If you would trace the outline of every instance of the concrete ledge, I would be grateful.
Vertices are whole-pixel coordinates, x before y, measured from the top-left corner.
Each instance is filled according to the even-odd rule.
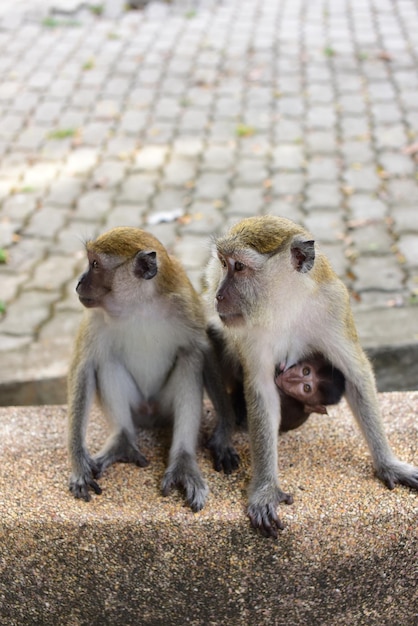
[[[259,537],[250,528],[244,510],[249,473],[247,434],[236,436],[243,466],[230,478],[213,472],[207,451],[200,450],[200,463],[211,490],[206,508],[196,515],[184,506],[180,493],[164,498],[158,493],[169,442],[169,433],[142,433],[142,448],[152,463],[145,470],[123,464],[110,468],[100,482],[104,493],[88,504],[74,500],[67,491],[68,468],[64,439],[66,411],[64,406],[0,408],[1,465],[0,470],[0,623],[10,626],[23,624],[62,625],[222,625],[317,625],[400,624],[406,626],[418,623],[417,583],[418,575],[418,495],[400,487],[391,492],[373,478],[369,454],[344,403],[328,417],[314,416],[300,429],[280,437],[281,484],[286,491],[294,492],[295,504],[279,508],[286,527],[276,542]],[[401,459],[418,462],[418,393],[392,393],[379,396],[390,441]],[[103,439],[101,419],[95,414],[88,436],[94,450]]]

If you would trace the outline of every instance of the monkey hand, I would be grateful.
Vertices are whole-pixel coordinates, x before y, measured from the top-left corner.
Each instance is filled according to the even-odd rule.
[[[168,495],[174,487],[179,487],[184,490],[186,500],[193,512],[200,511],[204,506],[209,490],[201,474],[196,461],[189,453],[183,452],[170,464],[165,473],[162,482],[162,492],[164,496]]]
[[[380,468],[376,469],[376,474],[384,483],[389,489],[393,489],[397,483],[411,488],[412,489],[418,490],[418,468],[414,466],[396,459],[394,459],[392,463]]]
[[[293,504],[293,496],[282,491],[277,487],[275,487],[275,492],[270,502],[251,502],[247,510],[247,513],[253,527],[261,533],[265,537],[271,537],[276,539],[278,535],[277,530],[283,530],[284,526],[277,514],[276,508],[280,502],[284,502],[287,504]],[[255,493],[251,500],[256,500],[257,493]]]
[[[91,500],[90,490],[94,491],[98,496],[103,492],[99,485],[94,479],[98,477],[99,473],[99,469],[91,458],[86,455],[80,464],[80,469],[72,473],[69,483],[69,489],[75,498],[84,500],[87,502]]]
[[[230,474],[238,468],[240,463],[240,457],[232,445],[225,445],[225,442],[220,440],[215,430],[215,432],[207,443],[207,447],[210,451],[212,456],[214,469],[218,472],[223,470],[225,474]]]

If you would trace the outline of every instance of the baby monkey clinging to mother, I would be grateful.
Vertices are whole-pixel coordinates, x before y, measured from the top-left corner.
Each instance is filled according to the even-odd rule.
[[[374,377],[371,366],[359,342],[350,307],[348,291],[332,269],[327,259],[316,246],[311,235],[301,227],[284,218],[265,216],[244,219],[217,240],[214,246],[214,254],[207,269],[208,301],[211,312],[210,334],[215,345],[223,342],[225,378],[242,373],[248,420],[252,467],[248,512],[252,525],[267,536],[277,536],[277,530],[283,527],[275,509],[281,501],[291,502],[293,497],[280,490],[278,479],[277,447],[281,411],[280,400],[275,381],[276,367],[281,364],[285,370],[312,354],[320,354],[337,368],[345,378],[345,394],[369,447],[377,476],[391,489],[398,483],[418,490],[418,468],[401,461],[392,452],[384,431],[380,415]],[[221,418],[210,445],[223,466],[234,464],[234,451],[230,441],[231,427]]]

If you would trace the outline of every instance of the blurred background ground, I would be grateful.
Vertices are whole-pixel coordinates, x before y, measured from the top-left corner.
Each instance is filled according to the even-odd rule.
[[[64,382],[71,345],[82,310],[73,290],[84,265],[83,241],[115,225],[147,227],[184,263],[195,286],[201,290],[202,272],[210,252],[210,237],[244,216],[267,213],[288,216],[308,228],[332,261],[334,267],[349,289],[362,343],[372,354],[380,389],[416,389],[418,385],[418,186],[417,182],[418,126],[418,6],[416,0],[210,0],[137,3],[138,9],[116,0],[93,3],[70,0],[20,0],[0,4],[0,361],[0,404],[65,401]]]

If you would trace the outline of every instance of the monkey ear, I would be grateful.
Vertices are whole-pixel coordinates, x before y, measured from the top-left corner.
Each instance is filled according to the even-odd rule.
[[[147,280],[152,279],[157,273],[157,256],[155,251],[141,251],[136,254],[134,265],[134,274],[139,278]]]
[[[292,261],[293,266],[298,272],[305,273],[311,270],[314,264],[315,256],[315,246],[314,248],[315,240],[305,241],[296,240],[292,243],[291,247],[291,251]]]

